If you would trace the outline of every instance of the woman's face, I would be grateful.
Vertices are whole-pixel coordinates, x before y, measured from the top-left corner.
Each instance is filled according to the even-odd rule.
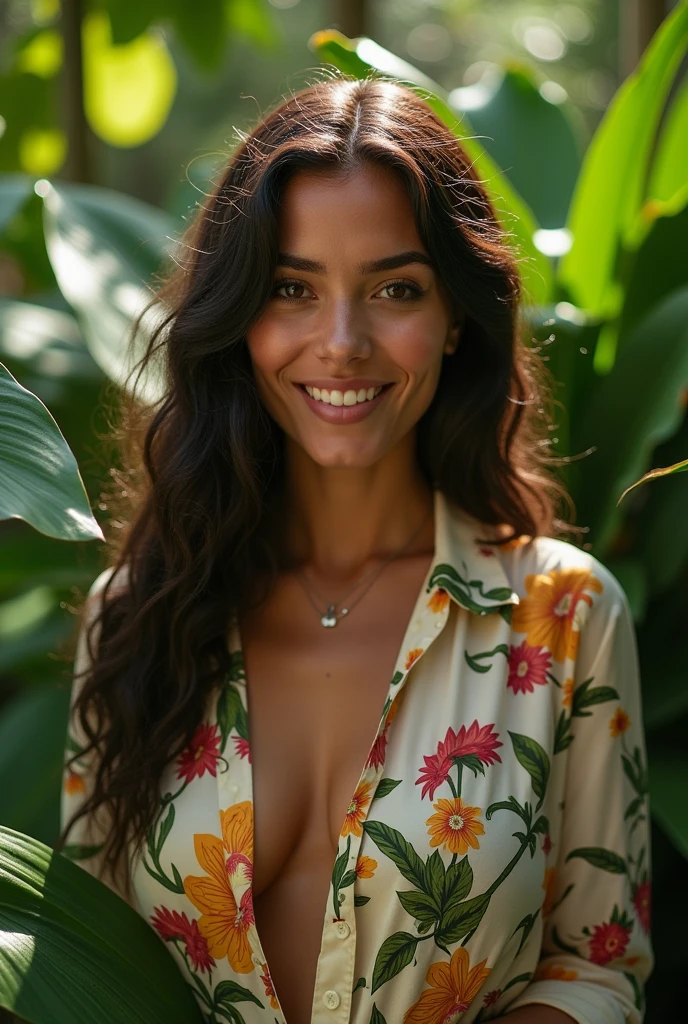
[[[259,393],[265,408],[290,439],[322,467],[369,467],[407,437],[430,404],[436,390],[444,354],[454,350],[459,328],[448,297],[419,237],[404,185],[394,172],[379,165],[367,165],[346,179],[321,171],[297,172],[283,189],[279,226],[279,256],[272,296],[260,317],[248,331],[247,340]]]

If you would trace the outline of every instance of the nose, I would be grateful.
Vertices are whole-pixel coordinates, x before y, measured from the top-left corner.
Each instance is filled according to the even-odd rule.
[[[359,309],[353,300],[345,298],[332,304],[329,316],[324,317],[318,328],[319,335],[316,347],[316,355],[324,362],[333,366],[344,365],[357,360],[364,360],[370,357],[372,350],[372,339],[364,312]]]

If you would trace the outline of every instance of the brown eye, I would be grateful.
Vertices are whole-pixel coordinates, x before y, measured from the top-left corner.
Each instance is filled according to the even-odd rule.
[[[275,284],[273,291],[273,295],[287,300],[298,301],[306,296],[302,294],[290,294],[280,295],[279,293],[281,289],[304,289],[304,283],[296,280],[280,279]]]

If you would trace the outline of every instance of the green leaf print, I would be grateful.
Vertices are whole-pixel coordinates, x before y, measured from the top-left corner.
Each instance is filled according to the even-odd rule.
[[[621,754],[624,771],[637,795],[643,797],[647,794],[648,786],[647,773],[642,761],[642,756],[639,748],[637,746],[634,750],[632,759],[625,753]]]
[[[414,957],[419,938],[409,933],[399,931],[390,936],[384,941],[377,954],[374,967],[371,989],[372,994],[384,984],[393,978],[412,962]]]
[[[381,778],[377,786],[374,795],[375,799],[380,799],[388,795],[399,785],[400,785],[402,780],[397,780],[390,778]]]
[[[155,846],[156,856],[159,859],[162,848],[172,828],[175,818],[175,811],[174,804],[170,804],[166,818],[162,821],[158,838]]]
[[[619,855],[602,847],[586,847],[572,850],[566,857],[567,863],[571,858],[579,857],[585,860],[593,866],[614,874],[623,874],[627,873],[627,868],[626,861]]]
[[[363,906],[370,901],[370,897],[357,894],[355,894],[354,899],[354,905],[357,907]]]
[[[251,1002],[264,1009],[264,1004],[248,989],[231,980],[223,980],[217,984],[214,990],[214,1009],[223,1010],[230,1007],[237,1002]]]
[[[442,900],[443,912],[447,912],[463,901],[469,895],[473,882],[473,871],[466,855],[459,861],[450,865],[446,873]]]
[[[363,828],[384,855],[388,857],[395,865],[403,876],[417,888],[426,891],[425,866],[420,857],[399,831],[381,822],[365,820],[363,824]]]
[[[588,689],[594,678],[590,678],[578,686],[574,691],[572,697],[572,716],[581,717],[588,717],[593,713],[584,709],[612,700],[618,700],[619,696],[617,692],[614,688],[607,686],[596,687],[592,689]]]
[[[423,887],[425,893],[430,895],[434,902],[438,911],[441,907],[444,888],[445,872],[444,864],[441,856],[439,850],[435,850],[427,859],[425,865],[425,884]]]
[[[505,644],[501,644],[496,646],[493,650],[479,653],[474,655],[469,655],[467,651],[464,651],[465,660],[471,669],[478,673],[488,673],[492,667],[491,663],[484,665],[480,663],[483,659],[495,657],[498,654],[508,656],[509,652],[509,645]]]
[[[509,731],[509,735],[512,741],[514,752],[518,761],[530,775],[534,792],[539,798],[535,811],[539,810],[544,801],[550,770],[550,763],[548,755],[539,743],[530,737]]]
[[[489,905],[491,893],[483,893],[467,901],[452,906],[444,912],[439,926],[434,935],[436,944],[440,946],[448,946],[454,944],[478,926]]]
[[[434,568],[426,589],[427,593],[435,586],[439,586],[446,591],[465,608],[478,614],[484,614],[491,609],[477,602],[471,593],[471,589],[476,589],[482,594],[482,581],[468,581],[459,575],[455,567],[449,564],[442,563]],[[511,590],[507,588],[496,588],[482,596],[495,601],[506,601],[511,595]]]
[[[339,896],[339,891],[342,886],[342,880],[344,876],[349,857],[351,838],[350,834],[347,838],[346,849],[336,858],[332,874],[332,894],[334,914],[337,919],[339,916],[340,903]]]
[[[377,1009],[376,1004],[373,1004],[370,1020],[369,1024],[387,1024],[385,1018],[381,1012]]]
[[[339,884],[339,888],[340,890],[348,887],[354,883],[357,877],[355,869],[351,869],[344,874]]]
[[[485,812],[486,820],[491,820],[492,814],[497,810],[501,809],[510,810],[522,818],[528,827],[529,823],[529,819],[525,808],[521,806],[513,796],[509,796],[508,800],[504,801],[498,801],[489,805]]]
[[[248,739],[248,730],[245,711],[238,691],[234,685],[227,683],[221,691],[218,698],[216,715],[221,734],[221,750],[224,751],[228,737],[232,729],[236,729],[238,735],[244,739]]]
[[[540,912],[540,907],[535,913],[526,915],[516,927],[512,933],[512,936],[516,934],[521,928],[523,931],[518,949],[516,955],[519,955],[527,939],[530,934]]]
[[[413,918],[423,923],[432,923],[440,918],[440,913],[439,908],[433,899],[425,893],[414,890],[408,891],[397,891],[397,895],[402,906],[406,912]]]
[[[242,651],[234,651],[230,653],[230,666],[228,678],[230,682],[245,682],[245,666]]]
[[[644,994],[635,975],[630,972],[624,971],[623,973],[633,989],[634,995],[634,1003],[637,1009],[642,1011],[644,1004]]]
[[[396,686],[401,682],[404,677],[404,673],[401,671],[396,671],[393,676],[391,683],[392,686]]]
[[[365,988],[366,982],[365,977],[359,977],[354,985],[352,989],[352,995],[360,988]]]
[[[556,725],[553,750],[554,754],[559,753],[567,748],[573,741],[573,736],[571,733],[571,717],[566,715],[566,711],[562,710]]]

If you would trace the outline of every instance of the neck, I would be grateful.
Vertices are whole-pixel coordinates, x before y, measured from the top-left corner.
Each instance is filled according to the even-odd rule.
[[[282,542],[286,549],[287,561],[334,585],[344,585],[403,547],[417,530],[404,556],[433,553],[434,542],[433,492],[416,461],[411,444],[399,446],[372,467],[323,467],[313,461],[301,448],[287,443],[284,488],[282,496],[284,512]]]

